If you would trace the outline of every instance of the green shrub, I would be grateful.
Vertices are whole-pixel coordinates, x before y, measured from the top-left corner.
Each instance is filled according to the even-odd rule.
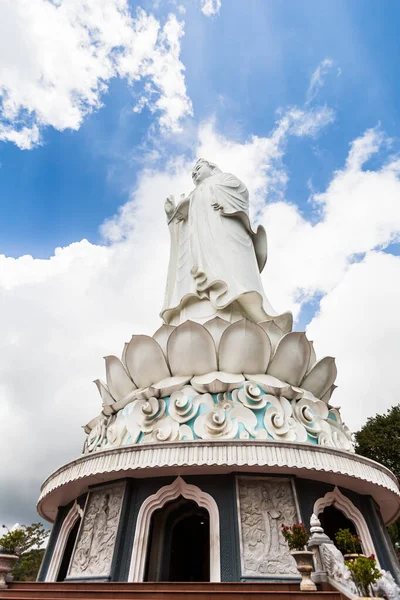
[[[377,581],[382,576],[381,572],[377,569],[376,564],[375,556],[373,555],[365,557],[360,556],[352,560],[345,561],[346,566],[348,567],[359,594],[362,596],[370,596],[372,592],[371,585]]]
[[[335,536],[336,545],[343,554],[358,554],[362,553],[361,540],[355,535],[351,533],[350,529],[346,528],[347,529],[339,529]]]

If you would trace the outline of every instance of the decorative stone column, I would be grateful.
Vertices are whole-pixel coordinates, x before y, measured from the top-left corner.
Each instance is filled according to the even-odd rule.
[[[328,576],[321,553],[320,548],[322,544],[333,544],[332,540],[325,534],[318,517],[313,513],[310,520],[310,531],[311,535],[308,546],[313,552],[314,556],[314,561],[315,571],[311,574],[311,578],[315,583],[328,582]]]

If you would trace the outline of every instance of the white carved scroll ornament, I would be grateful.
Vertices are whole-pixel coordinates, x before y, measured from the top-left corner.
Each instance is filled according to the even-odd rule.
[[[199,487],[186,483],[181,477],[177,477],[173,483],[163,487],[144,501],[139,511],[137,521],[128,581],[141,582],[144,578],[147,549],[149,538],[151,519],[154,512],[173,500],[181,496],[188,500],[194,501],[198,506],[207,510],[209,514],[210,530],[210,581],[217,582],[221,581],[220,566],[220,523],[218,507],[213,497],[202,491]]]

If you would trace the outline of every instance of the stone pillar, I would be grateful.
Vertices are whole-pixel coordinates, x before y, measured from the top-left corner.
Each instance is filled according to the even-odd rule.
[[[312,573],[311,578],[315,583],[328,582],[328,574],[326,570],[321,552],[321,544],[333,544],[332,540],[325,534],[318,517],[313,513],[310,520],[310,531],[311,535],[308,546],[314,553],[314,559],[315,571]]]

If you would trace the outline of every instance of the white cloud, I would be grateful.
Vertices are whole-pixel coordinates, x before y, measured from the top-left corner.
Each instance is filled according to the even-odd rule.
[[[314,215],[318,220],[314,225],[302,217],[296,206],[281,202],[266,206],[262,219],[268,231],[270,248],[280,259],[269,263],[267,274],[272,283],[272,298],[278,306],[288,302],[296,315],[302,304],[317,294],[326,294],[333,290],[355,258],[376,247],[385,247],[399,238],[400,226],[400,184],[399,180],[400,166],[396,159],[375,171],[362,170],[364,163],[372,154],[377,152],[384,140],[379,130],[370,130],[352,143],[346,166],[335,173],[325,192],[313,195]],[[282,271],[287,276],[280,280]],[[365,152],[368,145],[371,152]]]
[[[333,290],[322,300],[320,311],[308,327],[308,335],[314,340],[320,352],[338,357],[338,388],[332,398],[333,404],[342,405],[344,414],[348,416],[349,423],[355,430],[363,425],[366,417],[383,412],[392,405],[398,404],[399,396],[397,376],[399,365],[398,341],[400,337],[400,322],[398,318],[398,308],[400,304],[400,257],[380,252],[369,252],[361,263],[352,264]]]
[[[318,66],[311,76],[310,83],[307,92],[306,99],[307,97],[306,103],[309,104],[316,96],[321,88],[324,84],[324,79],[327,74],[334,64],[333,60],[329,58],[325,58]]]
[[[400,165],[394,160],[375,171],[365,170],[365,161],[386,142],[379,130],[369,130],[351,145],[347,164],[334,175],[325,192],[314,197],[313,209],[320,220],[314,225],[304,220],[295,206],[284,202],[285,174],[283,157],[288,136],[305,131],[315,135],[314,129],[300,126],[308,121],[309,112],[293,109],[282,115],[269,138],[253,137],[243,144],[218,135],[210,122],[200,127],[192,159],[173,158],[164,170],[143,169],[131,199],[103,228],[110,241],[109,246],[95,246],[84,240],[58,250],[50,260],[0,257],[0,312],[4,316],[0,341],[0,410],[8,425],[2,433],[2,443],[13,451],[13,463],[3,460],[0,502],[3,518],[10,523],[32,519],[40,482],[56,467],[79,454],[83,437],[80,426],[99,412],[100,400],[92,380],[104,376],[103,355],[120,353],[132,333],[152,333],[158,328],[168,259],[169,238],[163,210],[164,198],[170,193],[190,192],[190,170],[194,156],[204,156],[242,178],[250,189],[255,210],[267,229],[269,241],[269,261],[263,275],[266,292],[277,309],[298,311],[302,303],[318,292],[324,295],[320,313],[309,327],[309,335],[315,339],[318,355],[331,354],[338,356],[340,386],[334,397],[335,403],[342,404],[344,417],[354,427],[377,410],[377,390],[382,388],[382,372],[387,382],[399,334],[390,319],[400,300],[392,282],[398,280],[398,259],[370,249],[385,246],[398,237],[400,229]],[[379,397],[379,410],[383,410],[396,400],[391,383]],[[264,195],[271,195],[277,189],[280,200],[263,208]],[[363,346],[368,335],[368,348],[374,349],[374,368]],[[354,254],[368,254],[360,264],[354,264]],[[354,400],[360,388],[363,403]]]
[[[87,114],[100,107],[109,82],[114,77],[123,77],[131,85],[143,80],[144,91],[138,103],[139,107],[147,104],[150,110],[157,113],[161,127],[176,130],[182,117],[192,113],[191,103],[186,93],[183,65],[180,60],[180,40],[184,32],[182,23],[171,14],[163,26],[155,17],[138,8],[134,17],[130,14],[126,0],[3,0],[0,4],[0,140],[13,142],[23,149],[31,148],[39,142],[42,127],[51,126],[61,131],[67,128],[78,129]]]
[[[201,11],[207,16],[213,16],[218,14],[221,8],[222,4],[222,0],[200,0],[201,6]]]

